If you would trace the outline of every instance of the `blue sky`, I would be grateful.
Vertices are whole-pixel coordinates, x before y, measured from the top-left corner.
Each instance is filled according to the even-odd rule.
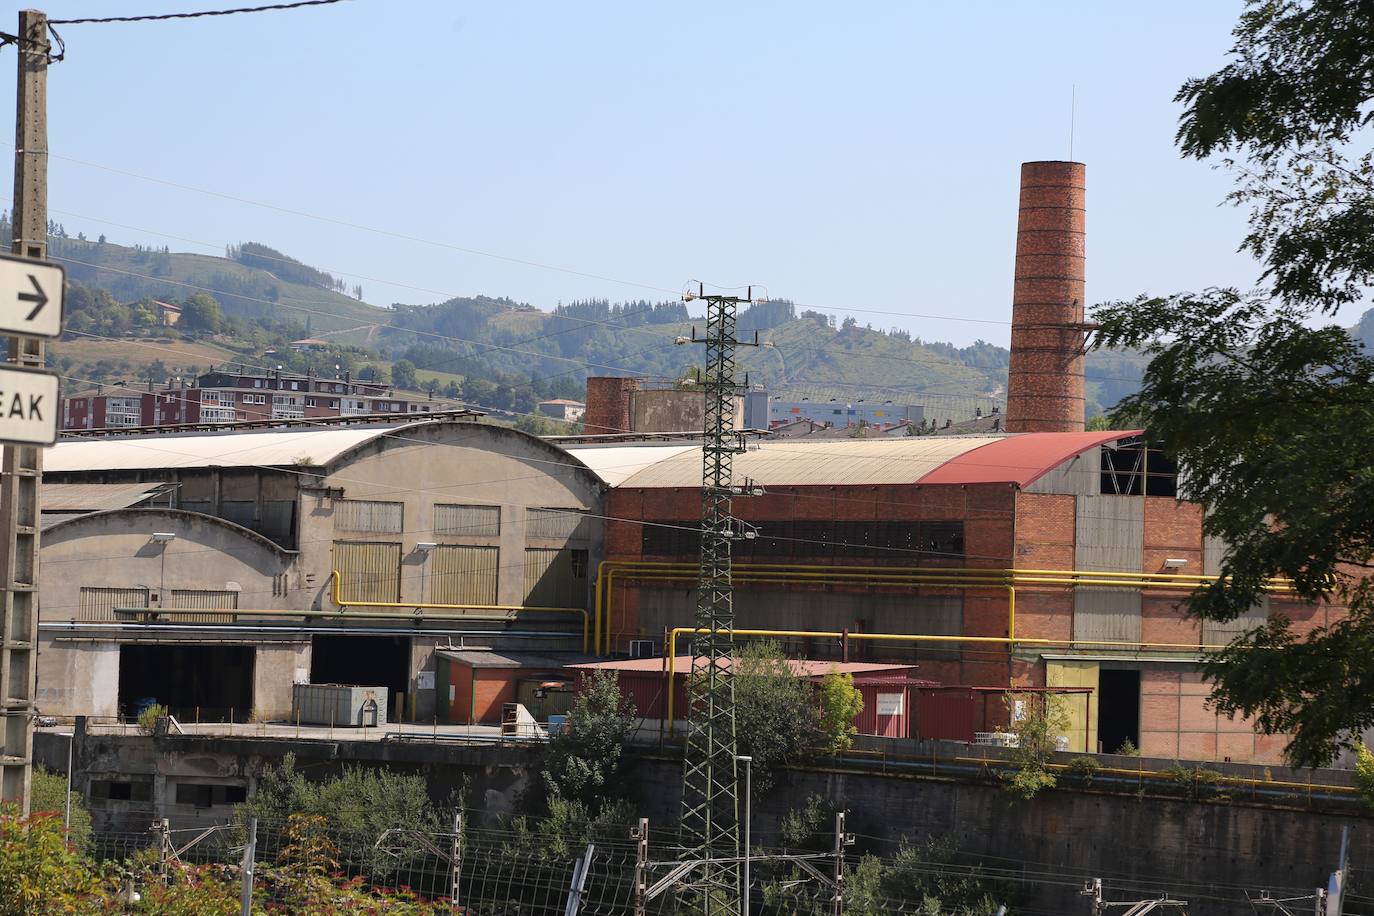
[[[1088,301],[1217,285],[1251,285],[1257,266],[1237,251],[1245,215],[1221,204],[1230,176],[1177,156],[1172,141],[1178,110],[1171,97],[1183,80],[1221,64],[1241,2],[1069,3],[555,3],[356,0],[316,9],[188,21],[61,27],[68,55],[50,74],[51,212],[72,232],[214,254],[227,242],[262,241],[323,269],[358,276],[371,303],[433,302],[451,295],[505,295],[546,308],[577,297],[665,298],[695,277],[723,287],[755,282],[801,303],[940,341],[1007,340],[1019,162],[1069,157],[1070,88],[1077,85],[1073,157],[1088,163]],[[189,10],[233,3],[105,0],[48,4],[52,18]],[[328,218],[327,222],[141,180],[111,168]],[[442,245],[473,249],[613,279],[600,279],[462,252]],[[0,54],[0,98],[13,98],[13,49]],[[12,31],[17,5],[10,5],[0,29]],[[404,240],[340,223],[400,233]]]

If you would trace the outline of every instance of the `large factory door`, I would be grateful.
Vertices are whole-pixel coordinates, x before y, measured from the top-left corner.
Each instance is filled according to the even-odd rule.
[[[311,684],[334,684],[384,687],[388,690],[389,716],[394,718],[399,695],[402,713],[408,713],[408,694],[411,652],[411,641],[409,637],[385,635],[315,635],[312,640],[311,667]]]
[[[1100,673],[1098,716],[1098,733],[1102,751],[1106,753],[1115,753],[1127,740],[1138,749],[1140,745],[1140,706],[1141,675],[1139,670],[1104,669]]]
[[[170,644],[127,644],[120,647],[118,703],[121,715],[135,716],[144,708],[155,703],[166,707],[181,721],[247,721],[253,710],[253,681],[255,649],[251,646],[188,645]]]

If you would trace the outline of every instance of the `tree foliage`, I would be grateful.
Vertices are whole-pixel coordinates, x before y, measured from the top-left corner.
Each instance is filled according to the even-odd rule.
[[[621,696],[617,674],[612,671],[595,671],[583,677],[578,696],[568,716],[565,729],[551,739],[546,749],[540,775],[541,798],[537,793],[527,801],[537,809],[541,801],[552,811],[554,799],[579,803],[593,816],[623,796],[627,761],[624,750],[635,729],[634,706]]]
[[[1062,701],[1055,694],[1007,694],[1006,702],[1010,720],[1009,729],[1016,739],[1010,753],[1011,768],[1003,776],[1004,789],[1022,800],[1029,800],[1042,790],[1055,787],[1058,781],[1047,765],[1056,749],[1058,738],[1069,729],[1069,718]]]
[[[1219,712],[1253,717],[1265,732],[1293,734],[1287,753],[1294,764],[1323,765],[1361,730],[1374,726],[1374,599],[1368,574],[1374,555],[1374,472],[1367,459],[1374,442],[1374,361],[1342,327],[1320,326],[1320,318],[1363,296],[1374,277],[1374,174],[1366,134],[1374,91],[1374,5],[1333,0],[1269,0],[1251,3],[1236,29],[1230,62],[1216,73],[1187,82],[1177,96],[1186,105],[1177,140],[1185,156],[1200,158],[1223,153],[1238,177],[1232,201],[1250,208],[1250,231],[1242,245],[1263,263],[1265,287],[1251,295],[1225,289],[1108,304],[1096,310],[1097,346],[1141,349],[1151,358],[1140,393],[1124,399],[1112,419],[1143,426],[1179,459],[1181,492],[1206,507],[1205,531],[1229,544],[1220,580],[1192,594],[1187,606],[1197,617],[1231,621],[1258,604],[1271,577],[1291,578],[1296,597],[1306,602],[1345,604],[1350,614],[1308,631],[1278,614],[1210,657],[1206,666]]]
[[[747,643],[736,652],[732,679],[735,693],[737,742],[741,753],[751,756],[755,789],[765,791],[772,786],[778,767],[819,754],[840,754],[852,744],[852,720],[862,709],[862,697],[849,676],[829,673],[818,686],[806,677],[799,677],[776,641],[766,640]]]

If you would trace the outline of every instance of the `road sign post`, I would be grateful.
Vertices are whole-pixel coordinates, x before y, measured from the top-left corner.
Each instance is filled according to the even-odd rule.
[[[63,296],[65,281],[65,270],[62,265],[17,256],[0,254],[0,334],[48,338],[58,338],[62,332]]]

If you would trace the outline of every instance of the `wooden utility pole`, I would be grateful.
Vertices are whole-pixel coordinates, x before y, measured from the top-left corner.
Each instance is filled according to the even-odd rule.
[[[3,714],[3,731],[0,735],[0,801],[18,803],[26,815],[29,809],[34,721],[36,714],[36,674],[38,627],[39,496],[42,468],[42,448],[34,446],[4,446],[0,488],[0,586],[4,587],[0,618],[0,710]],[[46,14],[32,9],[19,12],[15,161],[12,220],[13,254],[39,260],[46,258],[48,238],[46,84],[50,45]],[[41,338],[11,337],[8,343],[9,364],[27,367],[43,367],[44,347]]]

